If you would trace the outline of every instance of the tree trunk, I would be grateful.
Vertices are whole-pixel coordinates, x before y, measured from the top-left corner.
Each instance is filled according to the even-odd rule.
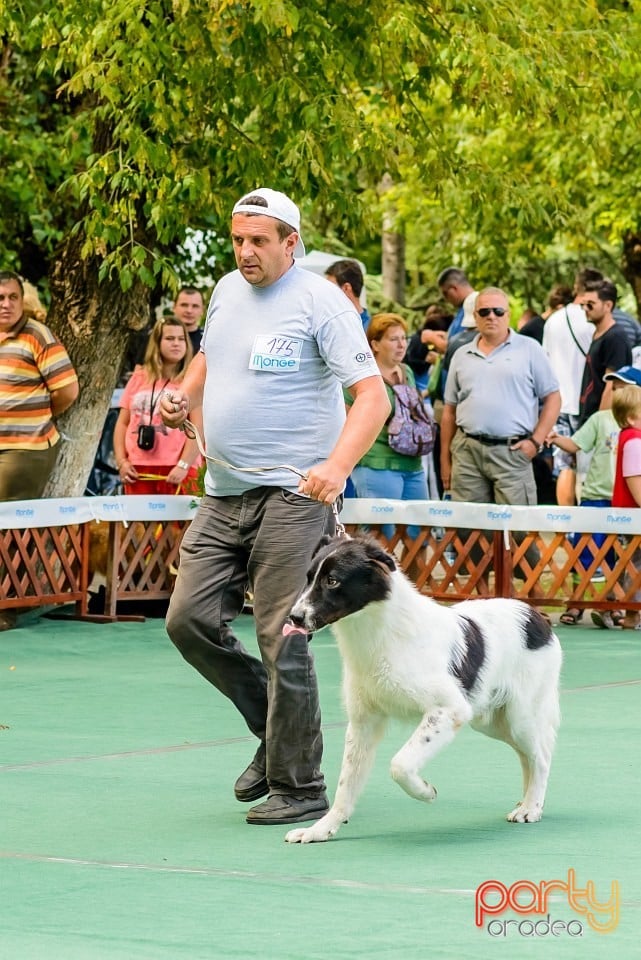
[[[403,235],[387,229],[384,221],[382,240],[382,271],[383,279],[382,290],[384,296],[400,304],[404,304],[405,300],[405,239]]]
[[[396,206],[392,200],[388,200],[385,204],[382,229],[382,290],[383,296],[400,304],[405,304],[405,239],[404,234],[398,232],[396,224]],[[393,184],[389,174],[385,174],[382,179],[379,188],[382,194],[388,193]]]
[[[122,291],[116,278],[99,283],[98,274],[100,263],[95,257],[83,260],[80,255],[83,237],[77,234],[66,239],[56,260],[50,285],[52,297],[47,323],[60,339],[68,351],[79,378],[80,396],[74,405],[59,419],[58,426],[64,437],[58,461],[45,492],[48,497],[82,496],[91,470],[113,391],[117,383],[131,333],[146,326],[150,318],[148,289],[137,281],[127,293]]]
[[[623,248],[622,252],[623,264],[623,272],[625,277],[631,285],[637,304],[637,316],[641,316],[641,232],[637,231],[628,231],[623,238]]]

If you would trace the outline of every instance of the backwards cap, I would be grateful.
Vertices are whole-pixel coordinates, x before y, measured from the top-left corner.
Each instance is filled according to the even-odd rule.
[[[284,193],[267,188],[259,188],[248,193],[236,203],[232,211],[232,215],[239,213],[243,214],[256,214],[270,217],[281,221],[293,228],[298,233],[299,238],[293,252],[294,258],[300,259],[305,257],[305,248],[300,235],[300,212],[298,206]],[[245,202],[255,197],[259,197],[266,201],[266,206]]]

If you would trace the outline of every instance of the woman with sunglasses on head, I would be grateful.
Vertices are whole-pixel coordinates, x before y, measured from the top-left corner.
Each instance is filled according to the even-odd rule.
[[[124,494],[198,494],[198,471],[201,461],[195,439],[190,439],[182,430],[166,427],[160,415],[160,398],[163,392],[179,388],[193,355],[190,339],[183,323],[174,317],[160,319],[154,326],[147,346],[143,365],[136,368],[126,386],[120,401],[120,410],[114,431],[114,451],[120,478],[124,486]],[[189,417],[198,427],[200,410],[193,410]]]
[[[400,453],[389,447],[389,418],[370,448],[351,473],[357,497],[366,498],[408,500],[428,500],[427,481],[421,455],[411,456]],[[391,407],[395,410],[396,400],[393,387],[402,384],[415,388],[415,379],[411,368],[403,362],[407,347],[407,326],[402,316],[392,313],[382,313],[372,316],[366,335],[376,362],[384,381]],[[379,529],[388,540],[394,535],[394,524],[385,524]],[[408,526],[408,534],[414,539],[420,529],[415,526]],[[351,397],[345,392],[346,403],[351,404]]]
[[[478,334],[474,339],[457,350],[452,359],[445,388],[445,406],[441,426],[441,471],[444,488],[450,490],[454,501],[536,505],[536,489],[531,461],[542,446],[557,417],[560,407],[558,384],[543,349],[537,342],[510,329],[508,299],[502,290],[491,286],[479,292],[474,312]]]

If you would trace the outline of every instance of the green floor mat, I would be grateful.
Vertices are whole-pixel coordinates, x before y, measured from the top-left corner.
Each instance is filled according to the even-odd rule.
[[[243,821],[247,808],[234,800],[232,785],[256,747],[235,710],[186,665],[166,637],[162,620],[98,625],[34,619],[0,636],[0,778],[2,806],[0,960],[195,960],[254,957],[263,960],[423,960],[427,958],[631,958],[639,956],[641,917],[638,791],[640,764],[641,635],[558,627],[564,650],[562,722],[543,822],[533,825],[510,825],[503,818],[519,798],[520,773],[516,756],[505,746],[467,730],[429,766],[440,795],[433,805],[412,801],[389,779],[389,760],[409,731],[393,723],[380,748],[375,768],[351,822],[329,843],[302,847],[284,844],[285,827],[253,827]],[[581,890],[591,883],[593,898],[606,902],[616,881],[620,886],[618,923],[610,934],[598,934],[563,890],[551,891],[543,924],[541,916],[507,910],[475,926],[476,889],[488,879],[501,882],[506,896],[527,881],[533,898],[541,881],[566,881],[571,870]],[[338,654],[329,632],[313,639],[323,709],[326,777],[332,795],[341,761],[344,726]],[[244,642],[255,650],[252,619],[243,616],[237,626]]]

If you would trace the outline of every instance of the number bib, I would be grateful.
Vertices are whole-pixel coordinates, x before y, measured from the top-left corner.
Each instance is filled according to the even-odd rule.
[[[277,335],[261,335],[256,337],[252,348],[249,365],[249,370],[265,371],[274,373],[289,372],[295,372],[299,370],[303,344],[302,339],[288,337]]]

